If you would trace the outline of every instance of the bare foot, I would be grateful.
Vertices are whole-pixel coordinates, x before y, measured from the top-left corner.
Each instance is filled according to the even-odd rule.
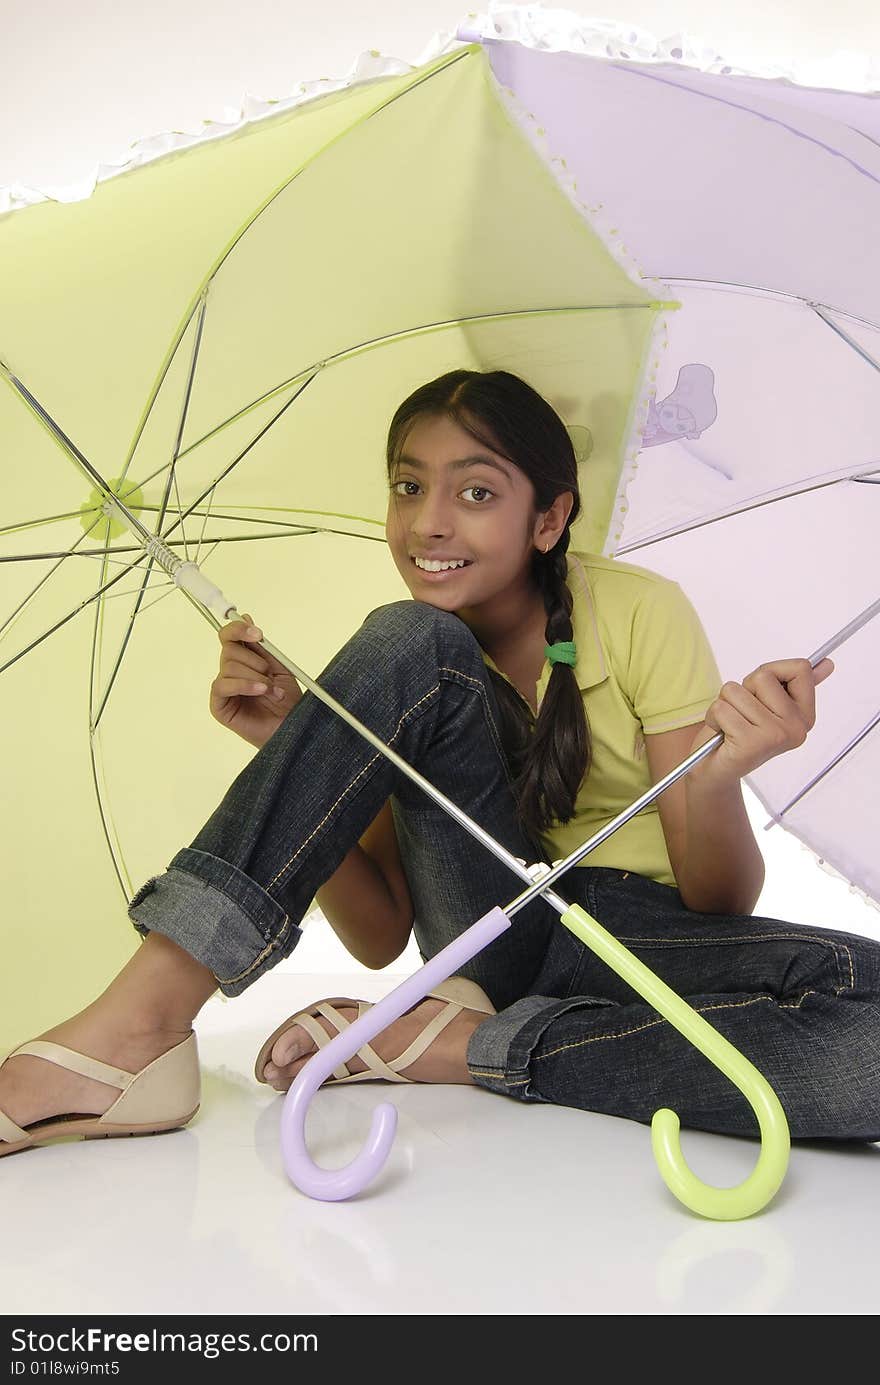
[[[403,1075],[414,1081],[441,1083],[473,1083],[466,1064],[466,1054],[469,1038],[478,1025],[487,1019],[487,1014],[464,1008],[434,1040],[422,1055],[406,1068]],[[295,1025],[280,1035],[264,1068],[265,1079],[275,1090],[286,1091],[306,1062],[316,1051],[314,1040],[300,1025]],[[448,1002],[429,997],[403,1015],[372,1040],[370,1046],[386,1063],[400,1056]],[[351,1022],[357,1018],[357,1007],[338,1005],[339,1014]],[[357,1057],[347,1059],[348,1070],[355,1072],[365,1071],[367,1065]],[[331,1036],[335,1036],[335,1027],[320,1014],[316,1019]]]
[[[121,1088],[80,1076],[46,1059],[30,1055],[8,1058],[0,1070],[0,1108],[19,1126],[24,1127],[50,1117],[69,1114],[103,1114],[120,1096]],[[38,1036],[41,1040],[57,1042],[75,1051],[134,1074],[185,1039],[192,1030],[153,1030],[130,1033],[108,1016],[85,1011]]]

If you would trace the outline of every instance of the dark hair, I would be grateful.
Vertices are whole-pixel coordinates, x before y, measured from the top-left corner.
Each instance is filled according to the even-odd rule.
[[[561,492],[572,492],[574,501],[564,532],[548,554],[532,553],[531,577],[542,594],[547,615],[546,644],[572,640],[572,595],[566,580],[570,528],[580,510],[577,463],[572,440],[561,418],[547,401],[520,377],[503,370],[481,372],[458,368],[420,387],[399,406],[390,424],[386,456],[389,481],[393,479],[410,428],[419,417],[430,415],[450,418],[483,445],[505,457],[523,472],[534,487],[536,512],[546,511]],[[500,735],[511,772],[520,823],[536,839],[554,821],[567,822],[572,814],[578,791],[592,759],[590,730],[573,666],[554,662],[546,693],[535,722],[511,684],[488,667],[501,713]]]

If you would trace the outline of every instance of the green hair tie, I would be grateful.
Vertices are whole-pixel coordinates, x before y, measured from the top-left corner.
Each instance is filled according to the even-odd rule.
[[[572,666],[576,664],[576,646],[574,641],[562,641],[549,645],[545,645],[544,650],[545,655],[551,664],[562,663]]]

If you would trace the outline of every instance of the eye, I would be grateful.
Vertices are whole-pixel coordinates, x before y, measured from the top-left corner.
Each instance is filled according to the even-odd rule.
[[[466,494],[468,490],[473,492],[478,491],[487,496],[494,496],[493,492],[487,488],[479,485],[474,485],[466,488],[461,494]],[[475,502],[479,504],[484,502]]]
[[[393,482],[390,485],[391,492],[398,495],[405,494],[403,495],[412,494],[412,492],[401,492],[398,488],[402,486],[412,485],[417,487],[418,483],[413,480],[403,480],[399,481]]]

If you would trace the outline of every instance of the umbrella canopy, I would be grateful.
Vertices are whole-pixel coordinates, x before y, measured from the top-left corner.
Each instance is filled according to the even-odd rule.
[[[125,900],[195,835],[250,752],[210,720],[206,701],[220,646],[108,509],[82,461],[108,480],[137,516],[260,621],[272,640],[314,676],[374,606],[409,595],[384,550],[385,438],[394,409],[415,387],[452,368],[509,369],[525,378],[561,412],[581,457],[584,510],[573,544],[600,551],[617,512],[621,471],[647,424],[647,378],[655,370],[662,297],[620,248],[610,249],[553,165],[541,160],[505,109],[482,47],[473,44],[399,75],[365,75],[348,86],[103,180],[83,202],[29,205],[0,218],[0,428],[5,460],[0,487],[0,699],[10,737],[5,766],[10,815],[4,826],[5,937],[0,1042],[15,1040],[89,1000],[138,943],[124,915]]]
[[[478,19],[458,36],[482,36],[509,110],[534,143],[562,162],[599,228],[618,240],[682,307],[669,316],[640,453],[624,474],[605,553],[664,573],[682,584],[704,620],[724,678],[739,680],[764,660],[808,655],[880,596],[877,536],[880,510],[880,98],[877,93],[828,89],[695,66],[696,54],[640,52],[639,35],[565,13],[508,7],[492,21]],[[772,816],[876,904],[880,900],[876,827],[880,810],[880,621],[873,620],[835,655],[836,673],[819,694],[817,723],[803,747],[766,763],[746,781]]]

